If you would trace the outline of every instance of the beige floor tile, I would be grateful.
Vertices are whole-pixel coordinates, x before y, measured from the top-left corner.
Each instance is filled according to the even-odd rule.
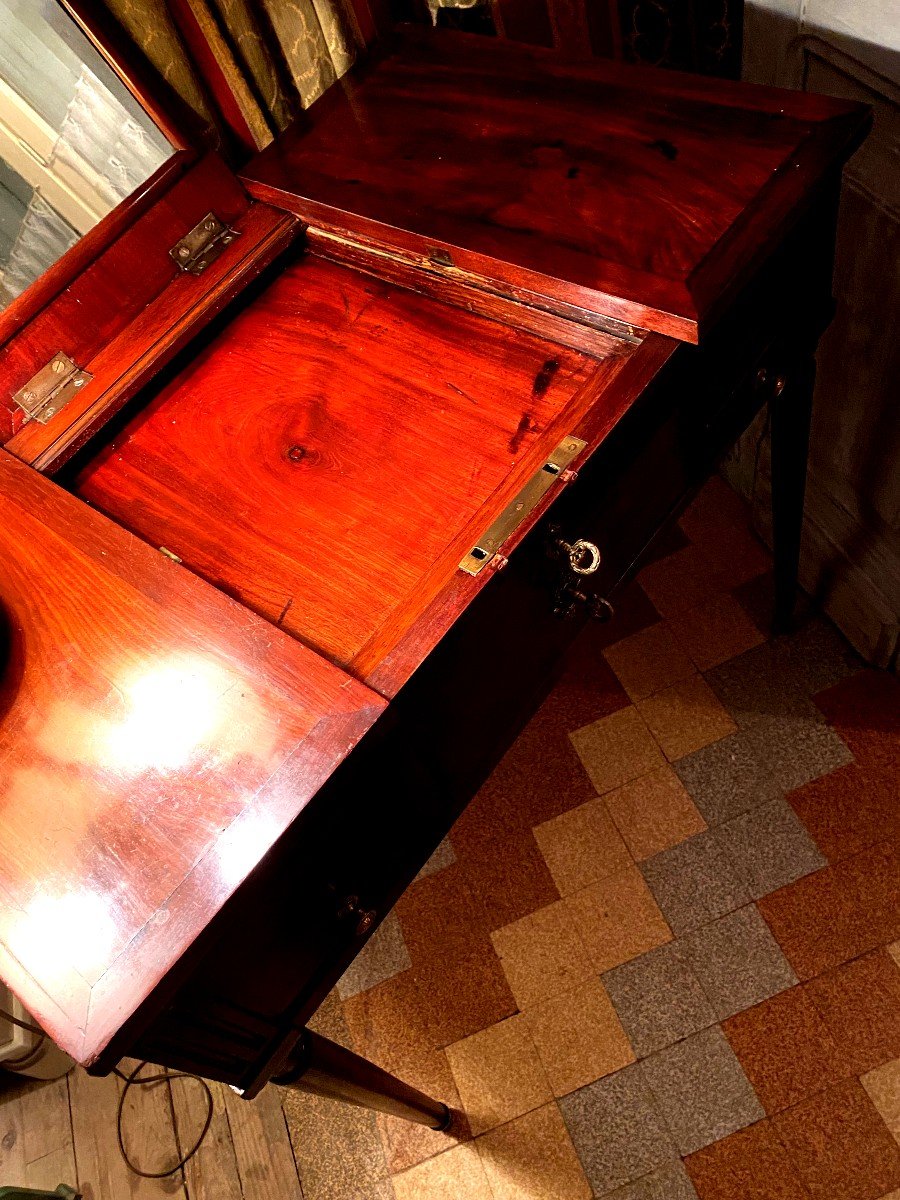
[[[606,794],[604,801],[630,852],[638,862],[675,845],[706,828],[706,823],[694,804],[689,794],[672,768],[666,765],[651,773]]]
[[[521,1008],[539,1003],[573,987],[591,974],[592,965],[565,905],[561,900],[491,933],[491,938],[517,1004]]]
[[[648,773],[664,763],[664,759],[658,745],[651,735],[643,718],[635,707],[626,707],[570,734],[571,740],[597,792],[601,794]]]
[[[597,971],[604,971],[628,961],[647,951],[672,939],[671,931],[638,869],[631,868],[566,898],[578,932]]]
[[[493,1200],[590,1200],[591,1191],[557,1106],[551,1104],[523,1116],[479,1138],[477,1144],[490,1185]]]
[[[482,1133],[544,1104],[552,1098],[550,1086],[524,1018],[519,1014],[448,1047],[446,1053],[473,1133]]]
[[[872,1070],[862,1077],[861,1081],[870,1098],[884,1120],[895,1139],[900,1143],[900,1058]]]
[[[660,622],[615,643],[604,651],[604,655],[627,693],[632,700],[643,699],[664,687],[695,674],[695,668],[691,658],[667,624]]]
[[[525,1012],[525,1017],[555,1096],[563,1096],[622,1068],[635,1060],[631,1046],[608,995],[600,980],[594,977],[573,990]]]
[[[671,618],[673,636],[700,671],[709,670],[764,642],[765,637],[733,595],[726,593]]]
[[[637,707],[669,761],[675,761],[736,731],[736,725],[703,678],[697,674],[693,679],[676,684],[639,703]]]
[[[459,1145],[393,1177],[393,1183],[397,1200],[494,1200],[492,1192],[478,1151],[473,1142]]]
[[[464,1116],[456,1120],[449,1134],[401,1118],[379,1113],[377,1117],[377,1125],[384,1148],[388,1169],[393,1173],[402,1171],[443,1151],[456,1141],[469,1140]],[[459,1113],[462,1107],[444,1050],[436,1050],[422,1056],[416,1055],[396,1066],[396,1072],[404,1082],[430,1096],[438,1098]]]
[[[535,838],[561,895],[570,894],[627,868],[631,863],[631,856],[603,800],[595,798],[534,828]]]

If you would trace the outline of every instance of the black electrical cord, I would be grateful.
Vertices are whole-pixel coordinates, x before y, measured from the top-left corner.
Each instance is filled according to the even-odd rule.
[[[140,1072],[149,1064],[144,1060],[128,1075],[115,1068],[114,1073],[126,1083],[119,1097],[116,1126],[119,1151],[125,1163],[132,1172],[142,1178],[151,1179],[163,1179],[180,1171],[196,1154],[202,1146],[211,1125],[214,1114],[214,1102],[212,1092],[207,1082],[200,1077],[186,1072],[169,1072],[164,1068],[162,1073],[141,1077]],[[203,1088],[207,1102],[207,1112],[203,1127],[193,1147],[171,1167],[161,1171],[147,1171],[136,1165],[129,1155],[124,1143],[123,1128],[124,1106],[127,1094],[132,1087],[139,1087],[182,1078],[196,1080]]]
[[[214,1099],[208,1083],[199,1076],[184,1072],[169,1072],[164,1068],[161,1074],[141,1077],[140,1073],[149,1063],[143,1061],[128,1075],[116,1068],[113,1073],[125,1082],[118,1101],[116,1126],[118,1146],[121,1155],[128,1168],[141,1178],[162,1179],[177,1173],[196,1155],[205,1140],[214,1116]],[[134,1163],[125,1147],[123,1131],[123,1120],[125,1099],[130,1089],[182,1078],[197,1081],[203,1089],[207,1103],[207,1111],[203,1127],[192,1149],[170,1168],[156,1172],[146,1171]],[[0,1008],[0,1017],[12,1025],[37,1035],[40,1040],[37,1046],[31,1048],[25,1056],[15,1060],[6,1060],[9,1067],[24,1062],[31,1058],[47,1039],[46,1033],[38,1026],[15,1017]]]

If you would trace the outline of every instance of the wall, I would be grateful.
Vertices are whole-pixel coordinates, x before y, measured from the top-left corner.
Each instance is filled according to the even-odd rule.
[[[896,669],[900,642],[900,4],[893,0],[748,0],[745,16],[744,74],[747,79],[861,100],[874,106],[875,129],[845,171],[835,271],[836,318],[820,346],[801,580],[868,660]],[[752,501],[759,531],[768,536],[768,457],[764,429],[758,425],[747,434],[725,467],[726,476]]]

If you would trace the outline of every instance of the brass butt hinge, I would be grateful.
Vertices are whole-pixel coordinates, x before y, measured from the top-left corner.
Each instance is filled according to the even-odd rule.
[[[34,420],[44,425],[68,404],[83,387],[93,379],[92,374],[80,368],[68,355],[60,351],[21,388],[13,394],[12,400],[25,413],[25,423]]]
[[[202,274],[240,234],[210,212],[169,250],[169,254],[182,271],[196,275]]]
[[[495,555],[501,546],[515,531],[534,509],[549,489],[588,444],[582,439],[569,435],[561,441],[539,470],[532,476],[515,498],[503,511],[478,542],[465,556],[460,564],[460,569],[470,575],[478,575]]]

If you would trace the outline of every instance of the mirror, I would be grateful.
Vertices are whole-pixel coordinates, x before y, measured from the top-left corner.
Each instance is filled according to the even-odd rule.
[[[173,154],[173,148],[56,0],[0,0],[0,311],[7,306],[108,213],[149,178]]]

